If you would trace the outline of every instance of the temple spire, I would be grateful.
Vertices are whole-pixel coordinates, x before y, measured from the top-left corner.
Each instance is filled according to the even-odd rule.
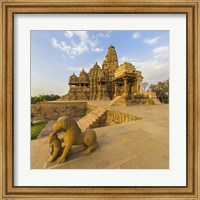
[[[118,67],[118,61],[117,54],[115,50],[115,47],[111,44],[109,48],[108,49],[107,53],[102,65],[102,68],[106,75],[109,80],[110,80],[114,77],[114,73]]]

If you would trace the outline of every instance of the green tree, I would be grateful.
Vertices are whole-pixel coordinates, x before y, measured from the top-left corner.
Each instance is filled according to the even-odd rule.
[[[149,88],[152,92],[155,92],[157,97],[160,101],[162,103],[169,103],[169,79],[161,82],[156,83],[158,84],[151,84]]]
[[[31,104],[36,104],[34,103],[42,102],[46,100],[47,101],[52,101],[56,100],[60,98],[60,97],[61,96],[52,94],[50,95],[45,95],[43,94],[38,96],[32,97],[31,98]]]
[[[143,82],[142,86],[143,88],[144,93],[145,92],[147,87],[148,87],[149,83],[147,82]]]

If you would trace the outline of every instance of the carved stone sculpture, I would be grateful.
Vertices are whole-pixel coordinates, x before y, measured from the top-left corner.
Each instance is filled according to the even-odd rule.
[[[96,62],[87,74],[83,69],[80,73],[78,77],[74,74],[71,75],[69,79],[69,84],[70,88],[68,94],[68,100],[108,100],[113,98],[114,92],[114,86],[112,82],[114,75],[115,72],[118,68],[118,61],[117,54],[115,50],[115,47],[111,45],[108,49],[106,56],[103,62],[102,69]]]
[[[48,160],[48,162],[52,162],[53,161],[58,157],[61,152],[62,148],[62,140],[58,138],[57,134],[58,133],[54,132],[50,134],[49,137],[49,146],[51,150],[50,151],[50,156]]]
[[[62,116],[64,117],[60,117],[57,121],[53,126],[54,131],[57,133],[63,131],[63,141],[65,145],[64,149],[60,157],[58,157],[57,162],[58,164],[61,163],[65,162],[67,155],[70,149],[73,145],[86,145],[87,149],[83,152],[83,155],[87,155],[92,153],[92,150],[96,148],[97,146],[97,139],[95,131],[88,129],[84,132],[82,133],[76,122],[76,121],[73,120],[66,116]]]

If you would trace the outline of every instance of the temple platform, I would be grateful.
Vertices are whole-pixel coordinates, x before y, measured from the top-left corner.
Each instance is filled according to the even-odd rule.
[[[95,150],[91,155],[85,156],[80,156],[83,150],[83,146],[74,146],[71,150],[66,163],[61,164],[59,165],[53,164],[48,168],[57,169],[169,169],[169,105],[165,104],[157,105],[136,105],[124,107],[120,106],[109,106],[110,101],[89,101],[88,104],[107,109],[133,115],[142,119],[139,120],[112,125],[94,129],[96,133],[99,146]],[[48,141],[48,137],[44,137],[39,139],[31,141],[31,169],[43,169],[48,158],[49,154]]]

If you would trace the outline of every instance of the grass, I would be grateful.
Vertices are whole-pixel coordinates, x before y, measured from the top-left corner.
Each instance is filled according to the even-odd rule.
[[[36,139],[38,135],[45,126],[46,126],[47,122],[40,122],[33,124],[31,127],[31,140]]]

